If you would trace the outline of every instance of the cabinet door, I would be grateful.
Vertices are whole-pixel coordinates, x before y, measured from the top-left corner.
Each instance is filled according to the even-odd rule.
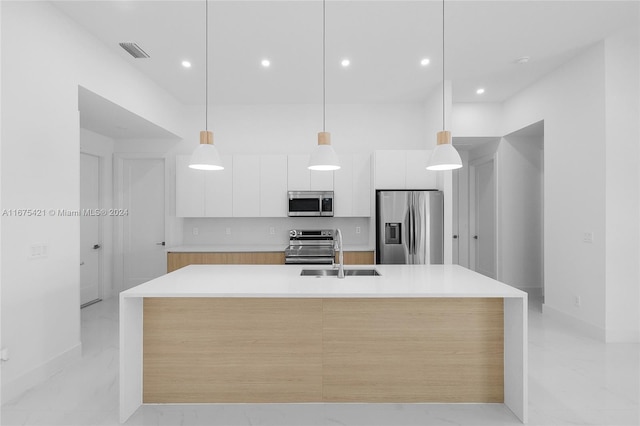
[[[353,157],[352,170],[353,195],[352,202],[352,216],[367,217],[371,217],[371,194],[372,190],[371,183],[371,156],[368,154],[355,154]]]
[[[205,214],[205,172],[200,170],[195,170],[188,167],[191,155],[178,155],[176,158],[176,217],[203,217]]]
[[[260,216],[260,159],[258,155],[233,155],[233,217],[256,217]]]
[[[308,169],[309,155],[288,155],[287,163],[288,177],[288,190],[293,191],[311,190],[310,177],[310,170]]]
[[[403,150],[384,150],[375,152],[375,189],[404,189],[406,184],[405,172],[406,162],[406,152]]]
[[[211,171],[205,172],[205,215],[208,217],[232,217],[232,201],[233,163],[231,155],[222,155],[221,158],[225,169],[221,171]]]
[[[264,155],[260,157],[260,216],[265,217],[287,217],[288,210],[287,189],[287,155]]]
[[[353,155],[345,155],[340,157],[341,169],[334,171],[334,216],[339,217],[349,217],[353,215],[353,198],[354,194],[353,165]]]
[[[425,169],[431,153],[431,151],[425,150],[411,150],[406,152],[406,189],[431,189],[436,188],[436,171],[431,171]]]
[[[316,191],[334,191],[334,171],[310,171],[310,189]]]

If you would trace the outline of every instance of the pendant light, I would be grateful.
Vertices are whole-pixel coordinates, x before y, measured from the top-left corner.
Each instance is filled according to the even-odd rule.
[[[206,18],[205,39],[205,124],[205,130],[200,132],[200,143],[192,154],[189,166],[191,169],[214,171],[224,169],[219,153],[213,143],[213,133],[208,130],[208,26],[208,20],[209,16],[208,9],[208,0],[205,0],[205,14]]]
[[[340,169],[338,157],[331,145],[330,133],[325,131],[326,113],[326,55],[325,51],[326,39],[326,9],[325,0],[323,0],[323,131],[318,133],[318,144],[311,156],[308,165],[308,169],[320,171],[331,171]]]
[[[432,152],[429,160],[426,166],[427,170],[450,170],[457,169],[462,167],[461,157],[451,142],[451,132],[446,130],[445,121],[445,0],[442,0],[442,7],[442,86],[443,130],[437,133],[437,144]]]

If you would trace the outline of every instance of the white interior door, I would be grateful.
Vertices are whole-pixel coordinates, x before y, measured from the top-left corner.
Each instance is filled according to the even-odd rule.
[[[164,249],[165,233],[165,167],[163,159],[124,159],[122,170],[123,209],[125,210],[123,218],[123,286],[127,289],[162,275],[166,272],[166,254]]]
[[[473,163],[471,173],[471,218],[470,222],[472,239],[470,244],[471,264],[475,271],[496,279],[496,210],[495,163],[494,159],[490,158]]]
[[[102,264],[101,216],[80,214],[80,302],[82,307],[99,300],[101,296],[101,268]],[[82,153],[80,157],[80,205],[81,211],[94,210],[100,209],[100,157]]]

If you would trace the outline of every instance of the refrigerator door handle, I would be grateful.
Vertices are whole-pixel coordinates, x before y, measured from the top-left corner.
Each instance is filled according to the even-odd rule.
[[[407,207],[403,225],[405,230],[405,235],[404,246],[407,248],[408,252],[408,258],[410,258],[411,250],[411,229],[410,231],[411,216],[410,203]]]
[[[419,195],[416,200],[415,215],[415,227],[416,241],[414,245],[414,252],[416,256],[418,264],[422,264],[426,263],[423,257],[424,247],[423,235],[424,217],[424,200],[423,195]]]
[[[412,253],[414,256],[414,263],[416,263],[416,261],[415,257],[417,253],[416,250],[418,234],[418,229],[417,218],[415,202],[415,198],[413,201],[414,201],[412,205]]]
[[[409,197],[409,208],[408,206],[409,214],[409,263],[412,264],[414,263],[413,255],[415,254],[414,248],[416,235],[415,224],[415,218],[413,208],[413,194],[410,194]]]

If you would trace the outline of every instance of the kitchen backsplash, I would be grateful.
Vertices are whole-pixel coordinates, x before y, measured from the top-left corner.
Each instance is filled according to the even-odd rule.
[[[365,217],[355,218],[185,218],[183,228],[184,232],[183,245],[245,245],[249,244],[262,245],[281,245],[285,247],[288,243],[289,239],[288,230],[293,229],[331,229],[340,228],[343,234],[344,245],[351,245],[366,246],[373,248],[375,244],[375,236],[370,241],[370,235],[374,235],[371,226],[371,218]]]

